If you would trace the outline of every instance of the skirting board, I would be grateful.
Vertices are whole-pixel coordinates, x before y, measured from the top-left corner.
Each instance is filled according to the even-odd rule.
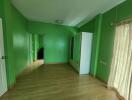
[[[40,67],[42,67],[40,66],[44,64],[44,60],[37,60],[27,66],[17,77],[17,79],[21,76],[22,76],[26,74],[30,73]]]
[[[77,65],[78,67],[79,65],[75,63],[71,60],[70,59],[69,64],[79,73],[80,72],[79,70],[79,66],[77,69]]]
[[[69,63],[61,62],[53,62],[49,63],[45,63],[45,65],[51,65],[62,64],[67,64]]]
[[[123,96],[119,95],[121,94],[117,91],[118,90],[112,87],[106,87],[109,89],[114,91],[119,99],[120,100],[125,100],[125,98]]]

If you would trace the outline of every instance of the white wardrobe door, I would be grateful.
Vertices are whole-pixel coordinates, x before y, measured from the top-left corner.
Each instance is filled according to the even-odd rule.
[[[80,67],[80,74],[89,74],[90,70],[91,55],[92,45],[92,36],[93,38],[92,33],[88,33],[84,32],[82,34],[81,48],[81,52]]]

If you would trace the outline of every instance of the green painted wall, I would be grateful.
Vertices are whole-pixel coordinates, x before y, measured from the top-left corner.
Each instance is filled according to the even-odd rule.
[[[77,65],[73,66],[79,73],[80,71],[80,64],[81,50],[81,35],[80,34],[76,34],[76,36],[74,36],[74,42],[73,53],[73,57],[72,61]]]
[[[98,63],[97,73],[96,73],[97,75],[96,76],[106,82],[107,82],[109,74],[109,73],[111,62],[113,47],[114,38],[115,30],[115,26],[112,26],[111,24],[114,20],[116,18],[115,14],[115,10],[112,9],[112,10],[104,14],[103,15],[102,25],[101,32],[100,45]],[[102,62],[106,63],[106,65],[102,63]]]
[[[29,33],[27,31],[27,22],[25,18],[14,8],[12,6],[12,10],[13,26],[13,46],[15,62],[14,65],[15,63],[15,68],[16,76],[17,76],[26,68],[30,61],[29,56],[29,48],[30,48],[29,44],[30,46],[29,41]]]
[[[86,24],[80,27],[79,30],[81,32],[90,32],[94,33],[95,29],[95,22],[96,18],[93,19]]]
[[[44,37],[42,38],[43,40],[43,45],[45,49],[45,63],[67,63],[69,60],[69,40],[72,35],[76,33],[74,29],[71,27],[64,26],[51,24],[36,22],[29,22],[28,25],[29,32],[35,34],[40,34]]]
[[[15,72],[14,61],[14,57],[13,52],[14,54],[13,49],[13,34],[12,30],[13,32],[12,27],[13,29],[12,25],[13,27],[12,22],[13,24],[12,19],[11,10],[12,8],[9,0],[3,0],[3,5],[2,9],[3,7],[2,11],[3,9],[3,13],[2,17],[3,15],[3,19],[4,35],[5,50],[5,54],[7,58],[6,61],[7,78],[8,87],[9,86],[13,85],[13,84],[15,81]]]
[[[132,6],[132,0],[125,0],[127,1],[123,3],[117,7],[117,20],[119,21],[124,20],[128,18],[132,18],[132,10],[131,12]]]
[[[120,21],[130,18],[132,18],[132,13],[131,9],[132,9],[131,3],[132,5],[132,0],[127,0],[127,1],[114,8],[107,12],[103,14],[102,15],[101,23],[99,24],[102,24],[98,26],[98,29],[97,26],[94,24],[96,24],[95,19],[97,19],[97,17],[96,17],[91,21],[85,25],[80,28],[81,31],[88,31],[93,32],[95,33],[97,29],[101,33],[98,39],[99,41],[99,45],[98,43],[99,48],[95,50],[100,53],[98,55],[97,70],[95,66],[92,66],[91,67],[92,70],[90,71],[93,73],[92,69],[93,70],[96,70],[95,76],[101,79],[102,81],[107,82],[108,80],[109,74],[111,63],[113,48],[115,32],[115,25],[112,24],[116,22],[118,23]],[[96,60],[94,58],[94,65]],[[102,63],[102,62],[106,63],[106,65]]]
[[[4,16],[3,15],[3,0],[0,0],[0,17]]]
[[[6,61],[7,79],[8,87],[12,86],[15,83],[17,75],[19,75],[25,67],[27,65],[28,61],[27,55],[28,47],[29,47],[27,42],[28,40],[28,38],[26,30],[26,21],[22,15],[14,8],[10,2],[10,0],[1,0],[0,3],[0,15],[3,19],[4,36],[5,54],[7,58]]]
[[[107,82],[108,80],[109,74],[111,63],[113,48],[114,41],[115,31],[115,25],[113,25],[111,24],[117,22],[130,18],[132,18],[132,11],[131,13],[132,5],[131,7],[132,2],[131,0],[127,0],[127,1],[118,6],[107,12],[103,14],[102,26],[101,30],[101,34],[100,49],[98,65],[97,73],[97,77],[98,77],[104,81]],[[101,60],[102,61],[106,63],[106,65],[101,64]]]

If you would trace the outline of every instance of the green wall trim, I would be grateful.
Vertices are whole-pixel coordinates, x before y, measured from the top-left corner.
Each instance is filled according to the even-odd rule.
[[[96,17],[95,31],[96,36],[97,35],[96,42],[96,46],[95,50],[96,48],[95,53],[95,59],[93,59],[94,64],[92,64],[94,65],[90,67],[96,67],[92,69],[94,69],[93,76],[96,77],[97,70],[98,62],[99,52],[100,42],[101,32],[102,18],[102,14],[101,14]]]

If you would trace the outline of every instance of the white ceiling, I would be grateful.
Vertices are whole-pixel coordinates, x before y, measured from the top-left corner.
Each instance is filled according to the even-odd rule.
[[[63,25],[74,26],[79,26],[85,23],[85,22],[90,20],[97,15],[97,14],[106,12],[107,11],[117,5],[126,0],[12,0],[13,5],[28,19],[34,21],[44,22],[49,23],[55,23],[55,20],[64,20],[64,21]]]

